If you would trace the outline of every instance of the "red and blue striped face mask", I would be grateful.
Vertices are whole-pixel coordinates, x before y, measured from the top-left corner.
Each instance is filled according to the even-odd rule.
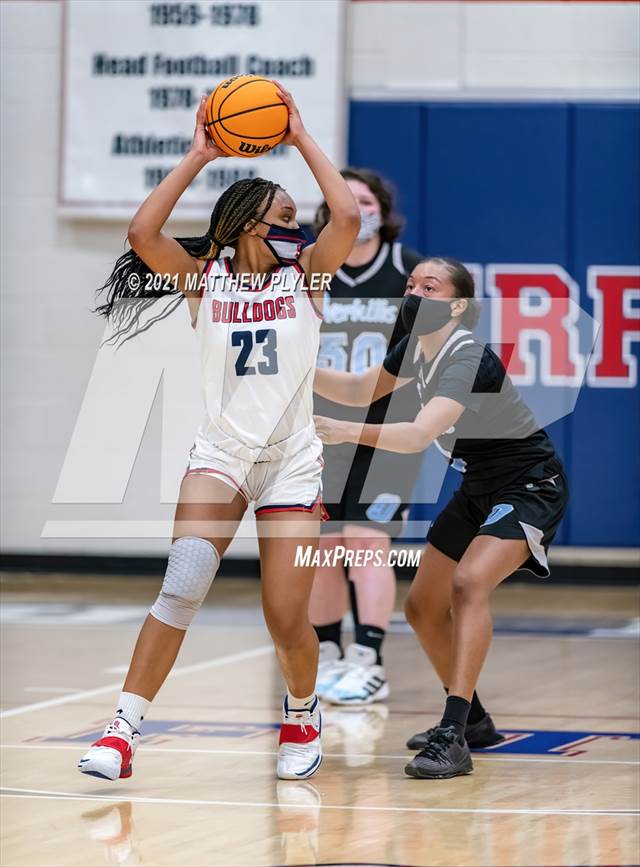
[[[270,227],[267,235],[262,239],[280,265],[290,265],[296,263],[303,248],[310,244],[301,228],[292,229],[287,227],[269,223],[263,220],[258,220]]]

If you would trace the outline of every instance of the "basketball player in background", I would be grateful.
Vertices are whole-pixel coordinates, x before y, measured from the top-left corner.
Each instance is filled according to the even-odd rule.
[[[297,148],[312,172],[328,204],[331,217],[315,243],[309,246],[296,218],[296,203],[278,184],[259,178],[240,180],[224,191],[213,210],[208,231],[200,238],[174,239],[162,230],[179,198],[207,163],[223,155],[205,132],[205,100],[200,103],[191,150],[140,206],[128,229],[132,250],[121,256],[105,286],[107,301],[98,310],[113,321],[116,338],[127,339],[149,305],[156,305],[159,293],[145,293],[145,278],[152,272],[170,276],[169,300],[181,300],[184,293],[201,350],[206,413],[197,433],[181,488],[175,516],[174,535],[162,588],[140,632],[112,723],[78,763],[81,772],[111,780],[132,775],[132,759],[147,709],[174,664],[187,629],[206,596],[223,556],[250,502],[254,503],[260,548],[263,610],[286,685],[276,773],[282,780],[310,777],[321,763],[319,700],[314,695],[319,643],[307,616],[314,570],[293,565],[297,545],[317,545],[321,508],[321,446],[312,421],[312,386],[319,341],[320,316],[308,289],[314,275],[333,275],[350,252],[361,224],[358,209],[348,185],[305,129],[291,95],[281,87],[280,94],[288,109],[289,124],[284,143]],[[176,307],[175,303],[144,325],[145,329]],[[219,258],[224,247],[235,249],[232,258]],[[249,278],[245,289],[231,278],[242,276]]]
[[[398,423],[375,425],[317,417],[317,430],[324,443],[356,442],[398,453],[421,452],[434,442],[449,456],[453,467],[462,473],[462,484],[429,530],[423,555],[406,601],[405,613],[448,694],[440,723],[410,738],[406,746],[420,750],[404,769],[409,776],[427,779],[446,778],[470,773],[473,769],[469,746],[487,746],[502,740],[476,694],[476,685],[493,637],[489,601],[492,591],[517,569],[524,568],[544,578],[549,574],[547,552],[568,503],[568,482],[553,445],[517,392],[497,355],[471,334],[480,314],[474,301],[474,279],[462,263],[449,258],[430,258],[419,264],[410,275],[400,313],[408,333],[379,365],[359,374],[317,369],[315,390],[335,401],[359,407],[414,381],[422,407],[415,418]]]
[[[320,339],[319,366],[360,374],[379,363],[406,333],[397,314],[408,275],[423,257],[397,240],[402,224],[394,209],[393,194],[386,180],[369,169],[346,168],[342,173],[360,209],[361,227],[350,253],[331,281],[331,295],[326,301]],[[340,561],[317,568],[311,599],[310,615],[320,641],[320,661],[316,691],[321,698],[336,705],[364,705],[383,700],[390,694],[383,666],[382,646],[395,601],[396,580],[393,566],[369,564],[345,567]],[[388,455],[383,466],[370,470],[374,449],[364,445],[329,445],[324,450],[323,498],[331,523],[321,531],[320,549],[333,552],[338,544],[350,552],[379,551],[385,561],[389,555],[391,538],[400,534],[403,514],[422,461],[419,455]],[[401,410],[397,399],[390,410],[388,396],[374,402],[367,412],[346,408],[316,395],[315,413],[378,424],[405,416],[419,407],[414,392],[406,392]],[[354,642],[342,649],[342,621],[351,601],[354,619]],[[317,236],[331,218],[326,201],[317,211],[314,229]],[[367,503],[362,491],[367,481]]]

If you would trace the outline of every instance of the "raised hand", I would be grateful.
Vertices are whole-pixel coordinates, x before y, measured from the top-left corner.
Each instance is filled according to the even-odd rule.
[[[300,116],[300,114],[292,95],[280,82],[273,80],[277,87],[279,95],[285,104],[287,108],[289,116],[288,132],[282,141],[284,145],[296,146],[301,138],[306,134],[306,130]]]
[[[209,135],[205,126],[206,121],[205,108],[207,99],[206,95],[203,95],[198,108],[196,116],[196,123],[191,148],[191,152],[208,162],[220,157],[228,157],[213,141]]]

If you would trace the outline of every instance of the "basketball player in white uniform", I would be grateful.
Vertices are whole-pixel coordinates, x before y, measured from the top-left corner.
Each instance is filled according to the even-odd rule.
[[[305,285],[303,269],[297,264],[276,267],[260,288],[242,288],[230,257],[208,262],[203,271],[206,283],[193,326],[200,342],[204,376],[205,417],[197,433],[186,475],[205,473],[218,477],[255,505],[256,514],[315,508],[319,500],[319,476],[322,466],[322,448],[312,421],[313,398],[309,387],[318,351],[321,314]]]
[[[305,129],[290,93],[280,88],[289,112],[289,131],[283,143],[297,147],[312,172],[329,207],[332,217],[314,245],[309,245],[297,223],[295,203],[277,184],[258,178],[238,181],[223,193],[213,211],[208,232],[201,238],[174,239],[161,232],[180,196],[207,163],[223,155],[206,135],[203,99],[190,152],[148,197],[131,221],[128,235],[132,250],[120,258],[104,288],[107,302],[97,309],[115,322],[117,334],[124,339],[155,299],[144,292],[145,276],[151,272],[171,275],[175,293],[185,294],[200,347],[206,412],[196,436],[177,504],[173,538],[162,588],[140,632],[113,721],[78,764],[81,772],[112,780],[131,775],[132,759],[146,711],[173,665],[188,626],[201,605],[249,503],[255,506],[260,550],[263,610],[286,685],[276,773],[283,780],[310,777],[321,764],[320,715],[314,691],[319,643],[307,615],[314,568],[294,566],[297,545],[317,545],[321,510],[321,445],[315,433],[312,416],[312,386],[319,340],[320,310],[307,287],[326,285],[352,248],[360,223],[358,208],[346,183]],[[235,248],[234,258],[218,259],[224,247]],[[132,292],[132,273],[141,278]],[[121,300],[131,300],[122,313]]]

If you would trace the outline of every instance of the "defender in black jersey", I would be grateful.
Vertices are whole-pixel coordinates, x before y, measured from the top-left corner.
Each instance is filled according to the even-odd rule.
[[[360,406],[414,380],[422,407],[413,421],[382,425],[358,424],[323,418],[315,420],[318,432],[324,442],[357,442],[400,453],[420,452],[433,443],[448,456],[453,466],[462,472],[462,485],[429,530],[424,554],[406,602],[406,614],[449,695],[441,723],[409,739],[408,747],[422,749],[404,769],[409,776],[437,779],[471,773],[472,765],[468,744],[485,746],[500,740],[474,689],[491,641],[490,592],[516,569],[526,568],[543,577],[548,576],[547,551],[566,508],[568,494],[565,474],[548,435],[537,426],[531,413],[519,396],[496,353],[473,338],[471,331],[477,320],[472,277],[462,263],[437,257],[417,265],[409,279],[401,314],[408,333],[378,367],[358,376],[318,370],[315,389],[339,402]]]
[[[392,195],[382,178],[367,170],[347,169],[342,172],[361,210],[361,230],[351,253],[332,280],[329,297],[325,298],[318,365],[336,370],[360,373],[378,365],[406,333],[398,314],[408,275],[423,257],[396,241],[402,223],[394,216]],[[341,563],[317,569],[309,611],[320,641],[320,662],[316,690],[324,700],[336,704],[362,705],[385,699],[390,694],[382,663],[382,646],[395,598],[395,573],[391,565],[349,565],[348,578]],[[349,444],[324,447],[323,502],[330,520],[322,529],[321,547],[325,552],[339,545],[351,553],[373,550],[389,551],[391,538],[401,532],[403,511],[407,510],[422,456],[387,453],[381,468],[379,452],[374,473],[369,471],[374,451],[370,446]],[[419,406],[416,393],[407,391],[401,408],[396,400],[390,410],[389,397],[383,397],[367,408],[346,408],[316,395],[315,408],[316,414],[378,424],[415,414]],[[349,604],[348,587],[355,624],[355,641],[342,652],[341,623]],[[314,229],[321,231],[328,216],[325,204],[319,208]]]

